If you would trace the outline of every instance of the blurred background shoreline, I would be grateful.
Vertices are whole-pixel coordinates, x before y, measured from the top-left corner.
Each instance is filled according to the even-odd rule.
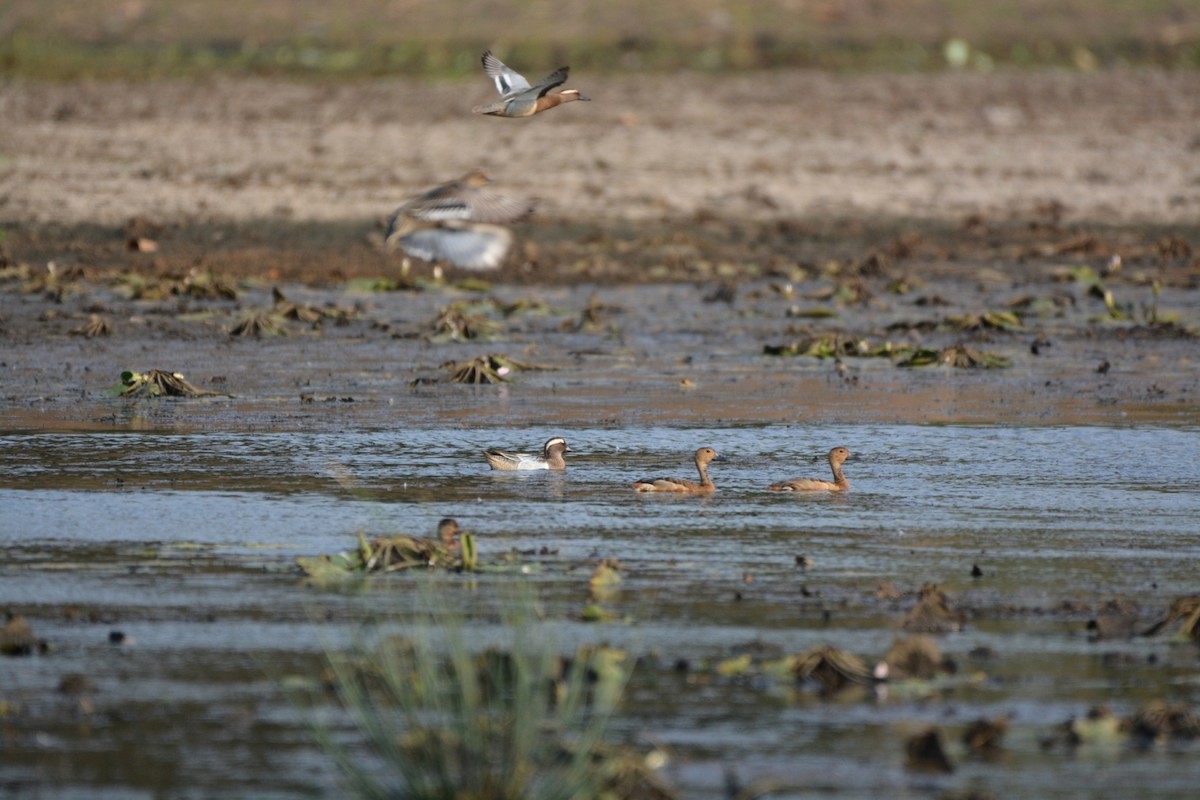
[[[333,4],[300,0],[263,0],[249,4],[227,0],[9,0],[0,7],[0,76],[58,80],[192,77],[225,72],[333,79],[396,74],[449,80],[475,74],[480,50],[491,46],[516,63],[567,64],[594,72],[656,72],[688,69],[714,73],[779,68],[809,68],[840,71],[902,71],[1057,67],[1086,70],[1126,66],[1194,69],[1200,66],[1200,6],[1175,0],[1004,0],[982,3],[965,0],[756,0],[738,3],[698,0],[655,2],[562,3],[473,0],[467,2],[355,0]]]

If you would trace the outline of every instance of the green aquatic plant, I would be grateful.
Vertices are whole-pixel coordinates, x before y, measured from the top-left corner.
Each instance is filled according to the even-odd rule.
[[[315,730],[320,746],[335,759],[345,777],[349,796],[360,798],[511,800],[564,800],[592,798],[641,798],[667,800],[675,795],[633,749],[605,744],[605,735],[628,681],[624,652],[606,647],[580,646],[564,658],[548,626],[538,622],[534,603],[528,600],[505,612],[504,628],[512,634],[508,645],[481,649],[470,644],[477,635],[458,611],[446,611],[447,601],[439,595],[436,609],[409,615],[412,635],[386,638],[374,646],[360,646],[352,652],[326,654],[330,688],[357,728],[364,746],[346,746],[344,736],[318,725]]]

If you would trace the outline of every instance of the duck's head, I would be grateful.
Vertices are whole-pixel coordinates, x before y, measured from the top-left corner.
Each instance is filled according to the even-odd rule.
[[[464,185],[474,188],[480,188],[492,184],[493,180],[489,178],[482,169],[474,169],[464,175],[460,180]]]
[[[543,449],[547,458],[554,449],[560,452],[571,452],[571,451],[564,437],[553,437],[546,442]]]
[[[590,101],[592,98],[582,95],[580,91],[576,89],[565,89],[559,93],[562,102],[569,102],[573,100],[584,101]]]
[[[460,526],[454,518],[442,518],[437,525],[438,537],[443,544],[450,545],[456,544],[455,540],[460,532]]]

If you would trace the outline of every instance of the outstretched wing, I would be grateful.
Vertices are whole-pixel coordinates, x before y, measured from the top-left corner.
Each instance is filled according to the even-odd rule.
[[[552,89],[565,83],[567,79],[569,71],[569,67],[564,66],[549,75],[530,89],[536,91],[538,97],[542,97]]]
[[[404,205],[397,213],[428,222],[465,221],[496,224],[512,222],[528,215],[535,209],[533,203],[488,189],[477,189],[458,186],[450,190],[440,187]]]
[[[482,56],[482,63],[485,74],[494,81],[498,91],[503,97],[531,88],[530,84],[527,79],[507,66],[492,54],[490,50],[485,50]]]

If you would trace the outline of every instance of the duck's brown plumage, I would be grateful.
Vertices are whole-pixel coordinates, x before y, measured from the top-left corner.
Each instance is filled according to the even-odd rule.
[[[842,492],[850,490],[850,484],[843,474],[842,465],[851,455],[846,447],[835,447],[828,453],[828,460],[834,476],[834,481],[811,478],[801,478],[776,483],[769,486],[771,491],[790,491],[796,492],[819,491]]]
[[[714,492],[716,488],[707,472],[707,464],[720,458],[714,449],[707,447],[702,447],[695,452],[694,460],[701,480],[696,482],[683,479],[666,477],[645,479],[633,482],[632,487],[638,492],[704,493]]]

